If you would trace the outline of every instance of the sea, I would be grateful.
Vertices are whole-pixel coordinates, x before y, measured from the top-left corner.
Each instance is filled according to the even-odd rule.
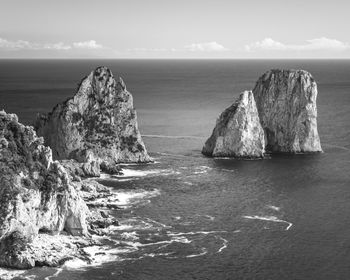
[[[94,60],[0,60],[0,109],[19,115],[20,122],[32,125],[37,113],[49,112],[56,104],[74,95],[79,82],[97,66],[104,65],[110,68],[116,77],[121,76],[133,96],[140,130],[148,151],[154,160],[153,164],[124,164],[124,175],[117,177],[103,177],[100,182],[112,188],[120,197],[122,209],[111,211],[120,222],[109,237],[111,242],[103,247],[88,249],[95,252],[96,260],[89,265],[80,261],[70,261],[60,268],[36,268],[22,273],[17,279],[101,279],[142,280],[203,279],[214,280],[249,279],[284,280],[319,280],[350,279],[350,60]],[[317,108],[318,112],[318,128],[323,154],[271,155],[262,160],[240,160],[225,158],[216,159],[203,156],[201,150],[205,141],[210,135],[221,112],[232,104],[242,91],[251,89],[262,74],[273,68],[308,70],[314,77],[318,86]]]

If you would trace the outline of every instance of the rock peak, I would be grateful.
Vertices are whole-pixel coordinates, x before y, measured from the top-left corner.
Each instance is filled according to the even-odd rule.
[[[138,129],[136,112],[133,107],[133,99],[131,94],[126,89],[124,81],[120,78],[116,81],[110,69],[104,66],[98,67],[82,80],[76,94],[71,98],[64,102],[57,105],[52,112],[46,115],[38,116],[35,126],[38,134],[44,137],[45,143],[51,147],[53,151],[53,155],[55,159],[75,159],[79,161],[87,160],[85,155],[89,155],[93,154],[98,161],[104,166],[112,166],[120,162],[146,162],[152,160],[148,155],[140,133]]]
[[[267,149],[272,152],[285,152],[289,153],[310,152],[318,152],[322,151],[317,129],[317,109],[316,105],[317,91],[317,85],[314,79],[310,73],[304,70],[286,70],[274,69],[268,71],[259,78],[253,90],[254,95],[257,106],[262,127],[264,127]]]
[[[260,123],[257,109],[255,104],[253,92],[249,91],[242,92],[237,100],[221,114],[218,120],[211,136],[206,142],[201,153],[208,156],[221,157],[254,158],[262,158],[265,152],[264,133]]]

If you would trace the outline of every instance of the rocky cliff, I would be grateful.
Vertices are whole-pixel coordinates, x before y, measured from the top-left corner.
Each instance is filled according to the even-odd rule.
[[[263,157],[265,151],[264,132],[261,126],[253,94],[251,91],[244,91],[239,97],[235,103],[234,103],[222,113],[216,123],[216,125],[210,138],[206,142],[203,148],[202,153],[207,156],[222,157],[253,158],[258,158]]]
[[[257,82],[253,91],[261,123],[265,133],[266,145],[267,150],[273,152],[285,152],[289,153],[310,152],[322,152],[317,127],[317,109],[316,105],[317,91],[317,85],[311,74],[303,70],[271,70],[262,75]]]
[[[27,268],[36,264],[31,256],[24,256],[20,253],[27,245],[37,235],[39,231],[44,232],[58,233],[64,230],[73,235],[88,235],[88,230],[86,222],[89,211],[85,203],[72,185],[68,174],[60,163],[52,160],[52,153],[50,148],[43,145],[43,138],[37,137],[33,128],[19,123],[16,115],[0,111],[0,257],[0,265],[14,267]]]
[[[151,159],[148,155],[140,133],[138,129],[136,113],[133,107],[133,100],[132,95],[128,92],[122,79],[120,78],[116,81],[111,71],[105,67],[99,67],[81,81],[77,93],[71,98],[62,103],[58,104],[49,114],[38,116],[35,125],[38,135],[43,136],[45,140],[45,144],[51,147],[54,159],[74,159],[80,162],[85,162],[98,161],[104,171],[109,172],[115,172],[115,163],[124,162],[149,162]]]

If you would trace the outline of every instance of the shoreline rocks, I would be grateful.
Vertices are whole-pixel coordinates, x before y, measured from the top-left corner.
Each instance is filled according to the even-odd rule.
[[[222,113],[216,123],[216,125],[210,138],[206,142],[201,153],[208,156],[219,157],[254,158],[262,158],[265,151],[265,146],[264,133],[260,123],[258,112],[255,104],[253,92],[249,91],[244,91],[233,104]]]
[[[148,162],[152,161],[143,142],[138,128],[136,112],[134,108],[132,95],[127,90],[125,84],[121,78],[115,79],[110,69],[106,67],[98,67],[82,80],[76,94],[71,98],[55,106],[53,110],[46,115],[38,115],[35,126],[38,135],[44,137],[46,145],[51,147],[54,159],[74,159],[81,163],[98,162],[103,172],[110,173],[116,173],[120,172],[116,164],[124,162]]]
[[[113,197],[113,200],[117,200],[109,188],[89,179],[82,180],[80,176],[90,177],[100,173],[93,173],[98,169],[89,169],[89,165],[85,166],[74,161],[69,161],[62,164],[57,161],[53,161],[51,149],[43,144],[43,138],[37,136],[33,128],[19,123],[16,115],[0,111],[0,252],[0,266],[13,268],[26,269],[36,266],[57,266],[72,258],[79,258],[88,261],[88,257],[80,248],[97,244],[92,235],[102,235],[108,233],[108,226],[118,226],[118,221],[106,211],[96,207],[88,208],[87,204],[94,200]],[[76,239],[79,245],[75,245]]]

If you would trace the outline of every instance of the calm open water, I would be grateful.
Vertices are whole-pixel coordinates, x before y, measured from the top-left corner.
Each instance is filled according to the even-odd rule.
[[[113,245],[100,255],[109,261],[98,265],[81,267],[73,264],[60,270],[49,268],[34,269],[25,275],[39,279],[186,279],[350,279],[350,61],[324,60],[0,60],[0,109],[17,114],[22,122],[29,124],[33,121],[37,112],[47,112],[57,103],[73,95],[79,81],[98,65],[109,66],[116,77],[121,75],[134,98],[140,128],[149,151],[156,160],[155,164],[124,166],[130,176],[119,180],[104,180],[103,183],[113,187],[128,199],[128,208],[114,213],[123,225],[111,236]],[[200,153],[204,141],[210,136],[217,117],[243,90],[252,89],[259,76],[271,68],[300,68],[310,71],[318,83],[318,126],[324,154],[287,156],[275,155],[266,160],[250,161],[205,158]]]

